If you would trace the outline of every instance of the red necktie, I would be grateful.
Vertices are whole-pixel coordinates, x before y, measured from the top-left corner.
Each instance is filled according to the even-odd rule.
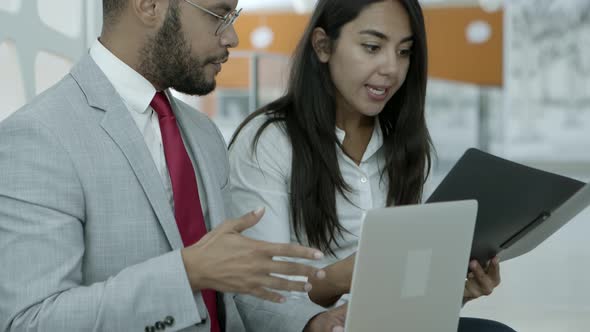
[[[195,243],[207,233],[198,191],[197,182],[193,166],[183,142],[181,134],[170,104],[165,94],[158,91],[150,104],[158,115],[165,156],[171,181],[173,194],[175,217],[184,246],[189,246]],[[216,294],[215,290],[201,290],[202,295],[211,319],[211,331],[216,332],[220,331],[217,313]]]

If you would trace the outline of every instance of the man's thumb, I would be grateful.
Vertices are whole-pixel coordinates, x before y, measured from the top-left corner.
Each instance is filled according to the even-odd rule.
[[[246,214],[239,218],[233,227],[233,230],[240,233],[247,229],[252,227],[258,223],[258,222],[264,214],[266,208],[259,208],[252,212]]]

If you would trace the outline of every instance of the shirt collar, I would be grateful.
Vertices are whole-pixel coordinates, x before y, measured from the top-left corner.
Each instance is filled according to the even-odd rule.
[[[156,90],[152,84],[140,74],[123,62],[112,53],[98,40],[96,40],[90,50],[90,55],[109,80],[121,97],[132,111],[139,113],[145,113],[147,110],[156,92]]]
[[[380,124],[379,118],[377,115],[375,118],[375,123],[373,133],[366,150],[363,156],[362,162],[364,162],[373,156],[382,146],[384,142],[382,130]],[[344,140],[346,136],[346,132],[338,127],[334,127],[336,128],[335,132],[340,144],[343,144]]]

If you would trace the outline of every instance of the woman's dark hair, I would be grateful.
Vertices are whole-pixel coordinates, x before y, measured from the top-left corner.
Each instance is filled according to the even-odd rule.
[[[304,231],[310,245],[334,255],[333,247],[338,247],[338,240],[346,230],[339,222],[336,210],[336,190],[344,195],[351,190],[343,178],[338,164],[337,149],[340,144],[335,132],[336,120],[335,86],[332,82],[328,64],[320,62],[312,44],[312,35],[315,28],[323,28],[333,44],[338,40],[343,26],[357,18],[364,9],[372,4],[384,1],[399,1],[405,8],[409,16],[413,35],[413,45],[408,73],[404,83],[378,116],[384,139],[383,149],[386,160],[382,175],[388,185],[387,206],[420,203],[424,183],[430,171],[431,163],[430,151],[431,141],[426,125],[424,111],[427,80],[427,52],[424,19],[418,0],[319,0],[315,11],[294,55],[286,95],[250,115],[240,126],[230,142],[230,147],[245,125],[258,115],[265,114],[269,117],[259,129],[252,143],[255,152],[260,135],[272,123],[278,122],[286,132],[292,146],[292,164],[290,202],[291,221],[299,242]]]

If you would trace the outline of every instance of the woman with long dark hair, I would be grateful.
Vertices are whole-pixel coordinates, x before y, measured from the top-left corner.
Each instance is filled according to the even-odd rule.
[[[431,164],[431,143],[424,112],[427,80],[427,58],[426,35],[422,11],[417,0],[319,0],[313,15],[294,56],[287,92],[284,96],[248,117],[238,129],[230,144],[232,195],[229,212],[237,216],[258,206],[266,206],[267,210],[262,220],[245,234],[255,238],[287,243],[298,242],[323,250],[327,255],[318,265],[326,268],[326,280],[309,279],[311,291],[308,296],[294,293],[288,295],[289,305],[282,306],[239,295],[236,300],[250,329],[258,331],[316,331],[343,325],[346,297],[350,287],[358,236],[364,212],[372,208],[419,203]],[[465,289],[464,302],[491,293],[499,283],[499,264],[495,258],[486,271],[474,261],[470,267],[472,272]],[[337,307],[325,313],[325,307]]]

